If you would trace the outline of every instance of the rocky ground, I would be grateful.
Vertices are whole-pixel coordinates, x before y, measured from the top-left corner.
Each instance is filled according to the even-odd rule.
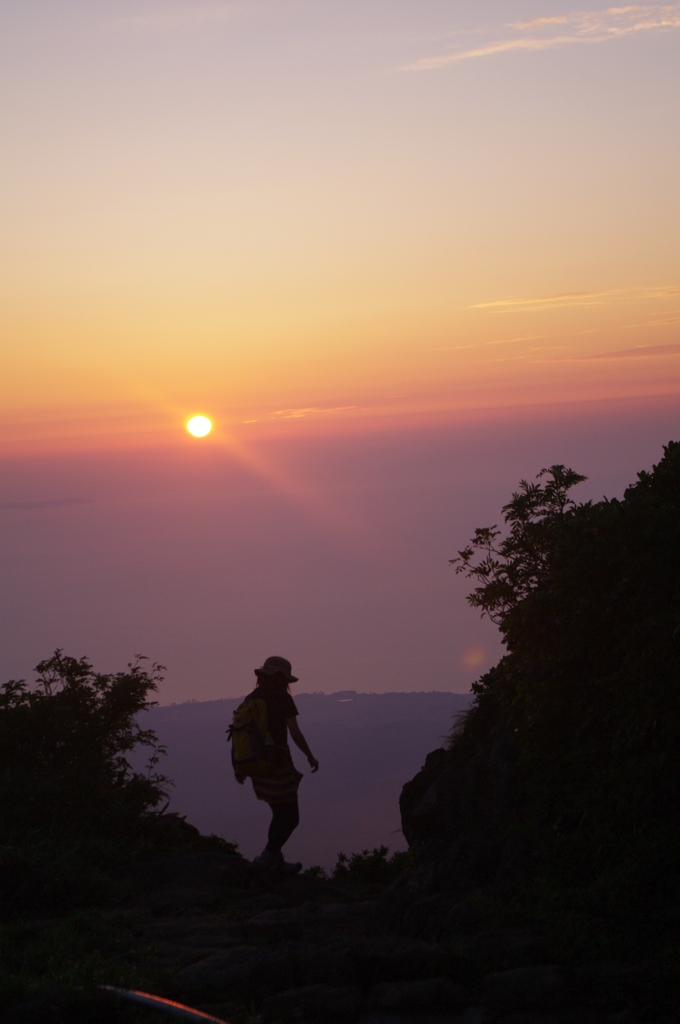
[[[309,873],[269,886],[252,877],[247,860],[226,853],[210,852],[133,865],[124,871],[134,890],[109,918],[126,927],[131,941],[121,957],[143,962],[151,990],[235,1024],[316,1021],[337,1024],[551,1024],[675,1020],[679,1017],[656,1002],[649,964],[593,964],[564,966],[551,961],[548,941],[526,928],[476,929],[468,924],[464,932],[434,941],[395,926],[395,910],[402,896],[399,883],[387,890],[361,883],[335,882]],[[6,1018],[8,1023],[91,1019],[59,1008],[49,995],[15,1007]],[[134,1021],[162,1019],[143,1010],[135,1010]]]

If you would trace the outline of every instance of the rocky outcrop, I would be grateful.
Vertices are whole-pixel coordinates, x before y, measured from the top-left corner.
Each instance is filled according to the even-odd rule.
[[[515,812],[515,771],[511,738],[505,731],[501,734],[472,754],[464,750],[442,748],[429,754],[422,769],[403,789],[400,800],[402,830],[410,845],[430,848],[440,859],[445,856],[447,879],[455,875],[467,887],[471,881],[487,880],[498,873],[499,842],[503,841],[505,829]],[[479,859],[482,848],[488,848],[490,856]],[[470,844],[474,843],[474,857],[470,856]]]
[[[438,749],[429,754],[421,771],[403,787],[400,802],[403,834],[416,854],[416,866],[384,907],[392,923],[410,934],[459,935],[480,928],[480,890],[489,885],[505,887],[517,882],[526,859],[508,827],[518,814],[513,741],[509,730],[498,729],[490,741],[471,751],[469,745]]]

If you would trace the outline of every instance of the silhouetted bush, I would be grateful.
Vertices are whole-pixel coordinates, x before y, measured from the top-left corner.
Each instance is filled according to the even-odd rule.
[[[543,471],[537,484],[523,482],[503,511],[510,531],[503,541],[496,527],[479,530],[454,562],[479,584],[468,600],[498,624],[509,653],[474,685],[475,702],[452,736],[449,757],[463,768],[501,737],[514,774],[516,794],[511,831],[525,854],[526,872],[543,903],[580,919],[605,921],[640,937],[651,929],[659,935],[677,926],[680,879],[680,568],[680,444],[670,442],[660,463],[626,490],[623,499],[575,504],[568,491],[584,478],[560,465]]]
[[[33,687],[22,681],[11,681],[0,688],[0,911],[4,917],[65,912],[118,898],[125,887],[110,870],[131,859],[206,848],[233,851],[234,847],[218,837],[204,837],[180,815],[157,808],[165,798],[169,780],[156,769],[162,750],[153,731],[141,728],[137,716],[154,703],[148,699],[161,680],[162,666],[153,664],[148,672],[141,658],[117,674],[96,673],[86,658],[74,659],[58,651],[37,666],[38,679]],[[125,756],[141,743],[150,750],[146,773],[133,771]]]
[[[143,821],[164,798],[167,779],[155,770],[161,749],[152,730],[142,730],[136,717],[153,704],[147,696],[158,688],[162,666],[153,665],[149,673],[140,660],[115,675],[96,673],[86,658],[74,659],[57,650],[51,658],[37,665],[38,680],[32,688],[23,681],[11,681],[0,687],[0,826],[6,838],[63,834],[116,838],[138,834]],[[132,770],[125,756],[140,743],[152,749],[146,775]]]
[[[389,856],[389,849],[383,845],[370,851],[366,850],[348,856],[342,853],[338,855],[336,865],[331,876],[334,881],[350,881],[384,885],[391,883],[404,871],[410,861],[409,851],[398,851]]]
[[[316,865],[305,870],[304,876],[326,880],[356,882],[382,886],[390,884],[403,873],[410,864],[412,859],[409,851],[397,851],[390,858],[387,846],[381,846],[370,851],[366,850],[349,855],[338,853],[336,864],[330,876],[323,867]]]

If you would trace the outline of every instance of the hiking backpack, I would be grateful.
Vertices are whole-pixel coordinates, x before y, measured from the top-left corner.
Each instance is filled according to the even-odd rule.
[[[267,717],[267,707],[265,701],[259,698],[248,697],[235,709],[231,725],[227,731],[227,736],[232,745],[231,754],[233,768],[237,775],[243,777],[268,774],[272,767],[272,757],[275,750],[274,743],[269,733]]]

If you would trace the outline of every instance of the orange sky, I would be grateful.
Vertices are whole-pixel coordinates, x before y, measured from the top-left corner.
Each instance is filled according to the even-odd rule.
[[[680,137],[677,130],[680,77],[680,3],[575,8],[564,2],[372,2],[144,0],[51,3],[7,0],[2,11],[3,146],[1,454],[156,444],[179,437],[188,414],[205,412],[216,420],[216,439],[238,444],[271,433],[371,429],[371,425],[460,414],[464,410],[680,393]]]

